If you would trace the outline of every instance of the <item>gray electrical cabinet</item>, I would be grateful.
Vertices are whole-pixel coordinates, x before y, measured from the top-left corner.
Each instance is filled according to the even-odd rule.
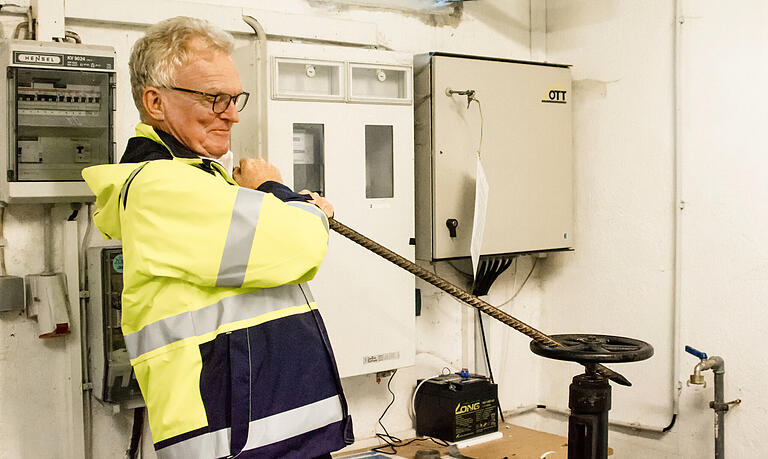
[[[416,256],[420,259],[435,260],[470,256],[474,209],[477,151],[490,186],[481,255],[514,254],[573,249],[573,180],[571,74],[569,66],[439,53],[415,56],[414,85],[415,119]]]
[[[114,146],[113,141],[114,90],[115,84],[115,53],[112,48],[71,43],[41,42],[26,40],[0,40],[0,66],[5,70],[7,91],[0,91],[0,123],[8,128],[0,138],[0,167],[3,171],[0,180],[0,201],[9,203],[70,202],[94,201],[94,197],[81,177],[82,168],[112,162]]]
[[[92,247],[87,249],[88,277],[90,295],[87,318],[89,366],[93,388],[93,394],[100,401],[112,404],[119,404],[127,409],[143,405],[143,399],[131,365],[121,328],[122,303],[121,299],[123,282],[122,283],[123,263],[122,248],[118,245],[110,245],[105,247]]]

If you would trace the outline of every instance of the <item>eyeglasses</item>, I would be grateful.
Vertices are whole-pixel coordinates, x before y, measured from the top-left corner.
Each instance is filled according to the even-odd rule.
[[[171,87],[168,89],[204,96],[212,100],[212,109],[215,114],[220,114],[226,111],[232,102],[239,113],[246,106],[249,96],[249,92],[242,92],[236,95],[222,94],[212,94],[204,92],[177,87]]]

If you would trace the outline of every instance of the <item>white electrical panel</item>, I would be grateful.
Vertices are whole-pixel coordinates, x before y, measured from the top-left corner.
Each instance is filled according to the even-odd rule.
[[[473,226],[476,163],[478,152],[489,184],[489,194],[481,255],[508,254],[572,249],[573,245],[573,200],[571,88],[571,75],[569,66],[436,53],[415,58],[416,176],[416,206],[417,258],[429,260],[469,257]]]
[[[335,207],[337,220],[410,259],[414,259],[414,248],[410,243],[414,230],[412,55],[378,50],[269,41],[265,49],[245,48],[234,53],[245,89],[263,94],[260,107],[250,106],[241,113],[241,122],[233,128],[233,149],[236,155],[266,158],[280,169],[285,183],[297,191],[307,189],[324,195]],[[415,357],[414,276],[332,231],[328,253],[316,277],[310,284],[328,329],[341,376],[346,377],[413,365]],[[258,87],[261,80],[268,85],[268,91]]]
[[[18,40],[0,40],[0,63],[5,69],[7,91],[0,91],[0,122],[8,127],[6,135],[0,135],[0,166],[3,172],[0,181],[0,200],[6,203],[92,201],[94,197],[80,175],[84,167],[111,162],[113,157],[113,92],[115,77],[113,48],[68,43],[42,42]]]

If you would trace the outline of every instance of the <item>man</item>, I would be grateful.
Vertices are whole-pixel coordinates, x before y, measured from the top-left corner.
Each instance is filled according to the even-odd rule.
[[[131,361],[146,403],[153,440],[159,458],[279,457],[302,458],[324,457],[352,442],[352,428],[328,336],[306,282],[314,276],[325,254],[332,206],[318,195],[296,194],[280,183],[279,171],[263,161],[242,160],[231,177],[228,171],[230,130],[248,99],[230,57],[233,38],[200,19],[176,17],[152,26],[133,48],[129,64],[133,96],[142,119],[119,164],[87,168],[82,175],[97,197],[96,224],[107,238],[122,239],[124,257],[122,327]]]

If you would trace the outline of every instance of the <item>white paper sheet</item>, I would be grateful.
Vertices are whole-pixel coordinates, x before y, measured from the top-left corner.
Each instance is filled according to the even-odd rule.
[[[476,177],[475,204],[474,209],[473,226],[470,250],[473,269],[473,275],[476,276],[482,244],[488,200],[489,186],[479,157],[477,158]]]

